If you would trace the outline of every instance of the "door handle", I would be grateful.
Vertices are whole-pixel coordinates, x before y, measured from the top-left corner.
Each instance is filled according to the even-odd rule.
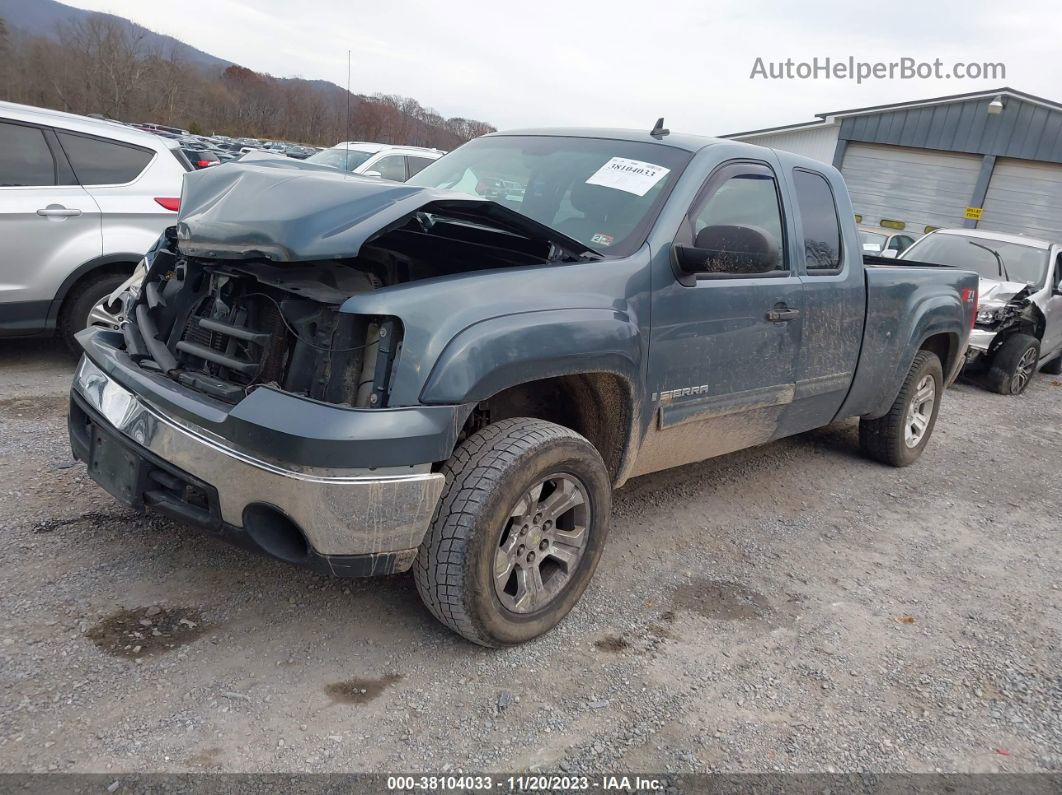
[[[63,207],[59,205],[49,205],[48,207],[39,209],[35,212],[40,216],[47,217],[73,217],[80,216],[83,212],[79,209],[72,209]]]
[[[767,311],[766,318],[772,322],[787,322],[795,319],[800,316],[800,310],[786,307],[783,305]]]

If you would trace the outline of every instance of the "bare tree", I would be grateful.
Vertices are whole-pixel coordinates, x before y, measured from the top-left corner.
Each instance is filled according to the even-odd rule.
[[[92,16],[81,22],[63,27],[58,41],[21,36],[0,21],[0,98],[80,113],[97,113],[124,121],[147,121],[213,133],[331,145],[346,138],[449,148],[494,129],[488,124],[464,119],[447,119],[411,98],[394,95],[350,95],[350,121],[346,119],[347,92],[328,84],[298,79],[280,79],[233,64],[219,73],[184,61],[173,46],[166,51],[146,45],[144,30],[107,16]]]

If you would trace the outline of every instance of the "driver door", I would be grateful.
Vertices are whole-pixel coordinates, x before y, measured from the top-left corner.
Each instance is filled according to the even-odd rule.
[[[747,238],[763,235],[777,256],[752,267],[739,256],[713,261],[705,272],[691,275],[655,272],[665,283],[654,284],[648,382],[654,413],[633,475],[700,460],[769,441],[779,434],[779,420],[793,399],[801,339],[803,286],[789,263],[785,217],[779,181],[771,165],[764,162],[731,161],[718,167],[704,183],[675,240],[675,246],[688,246],[713,237],[713,230],[736,230]]]

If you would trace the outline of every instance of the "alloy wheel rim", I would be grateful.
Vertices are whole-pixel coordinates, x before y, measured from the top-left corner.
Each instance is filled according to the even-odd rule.
[[[1019,361],[1014,378],[1014,384],[1013,391],[1017,393],[1022,391],[1028,383],[1031,378],[1035,364],[1036,352],[1034,348],[1030,347],[1023,355]]]
[[[88,314],[86,325],[87,328],[98,327],[106,327],[115,330],[119,330],[125,319],[123,315],[110,312],[107,308],[107,298],[105,298],[92,308]],[[121,302],[116,302],[120,306]]]
[[[502,530],[495,553],[492,572],[496,596],[505,608],[514,613],[525,614],[540,610],[558,597],[572,578],[586,550],[592,517],[587,489],[580,479],[570,473],[553,473],[538,480],[517,499]]]
[[[905,442],[908,448],[913,448],[918,446],[925,436],[932,414],[935,401],[935,383],[931,375],[927,374],[919,381],[907,411],[904,428],[905,436]]]

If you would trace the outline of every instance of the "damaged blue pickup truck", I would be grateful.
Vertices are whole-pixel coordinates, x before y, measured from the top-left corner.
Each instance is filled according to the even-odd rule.
[[[229,164],[187,176],[178,221],[147,256],[134,283],[115,299],[113,326],[79,333],[84,353],[73,384],[69,426],[72,449],[98,483],[127,505],[151,509],[278,559],[342,577],[413,571],[419,594],[436,619],[477,644],[515,645],[548,631],[565,617],[589,584],[608,534],[612,490],[631,477],[716,456],[858,416],[860,445],[868,456],[896,467],[912,464],[928,444],[946,386],[961,367],[977,305],[977,275],[950,268],[864,261],[849,198],[839,171],[814,160],[746,144],[670,133],[660,125],[652,131],[536,130],[486,136],[459,147],[402,185],[283,160]]]

